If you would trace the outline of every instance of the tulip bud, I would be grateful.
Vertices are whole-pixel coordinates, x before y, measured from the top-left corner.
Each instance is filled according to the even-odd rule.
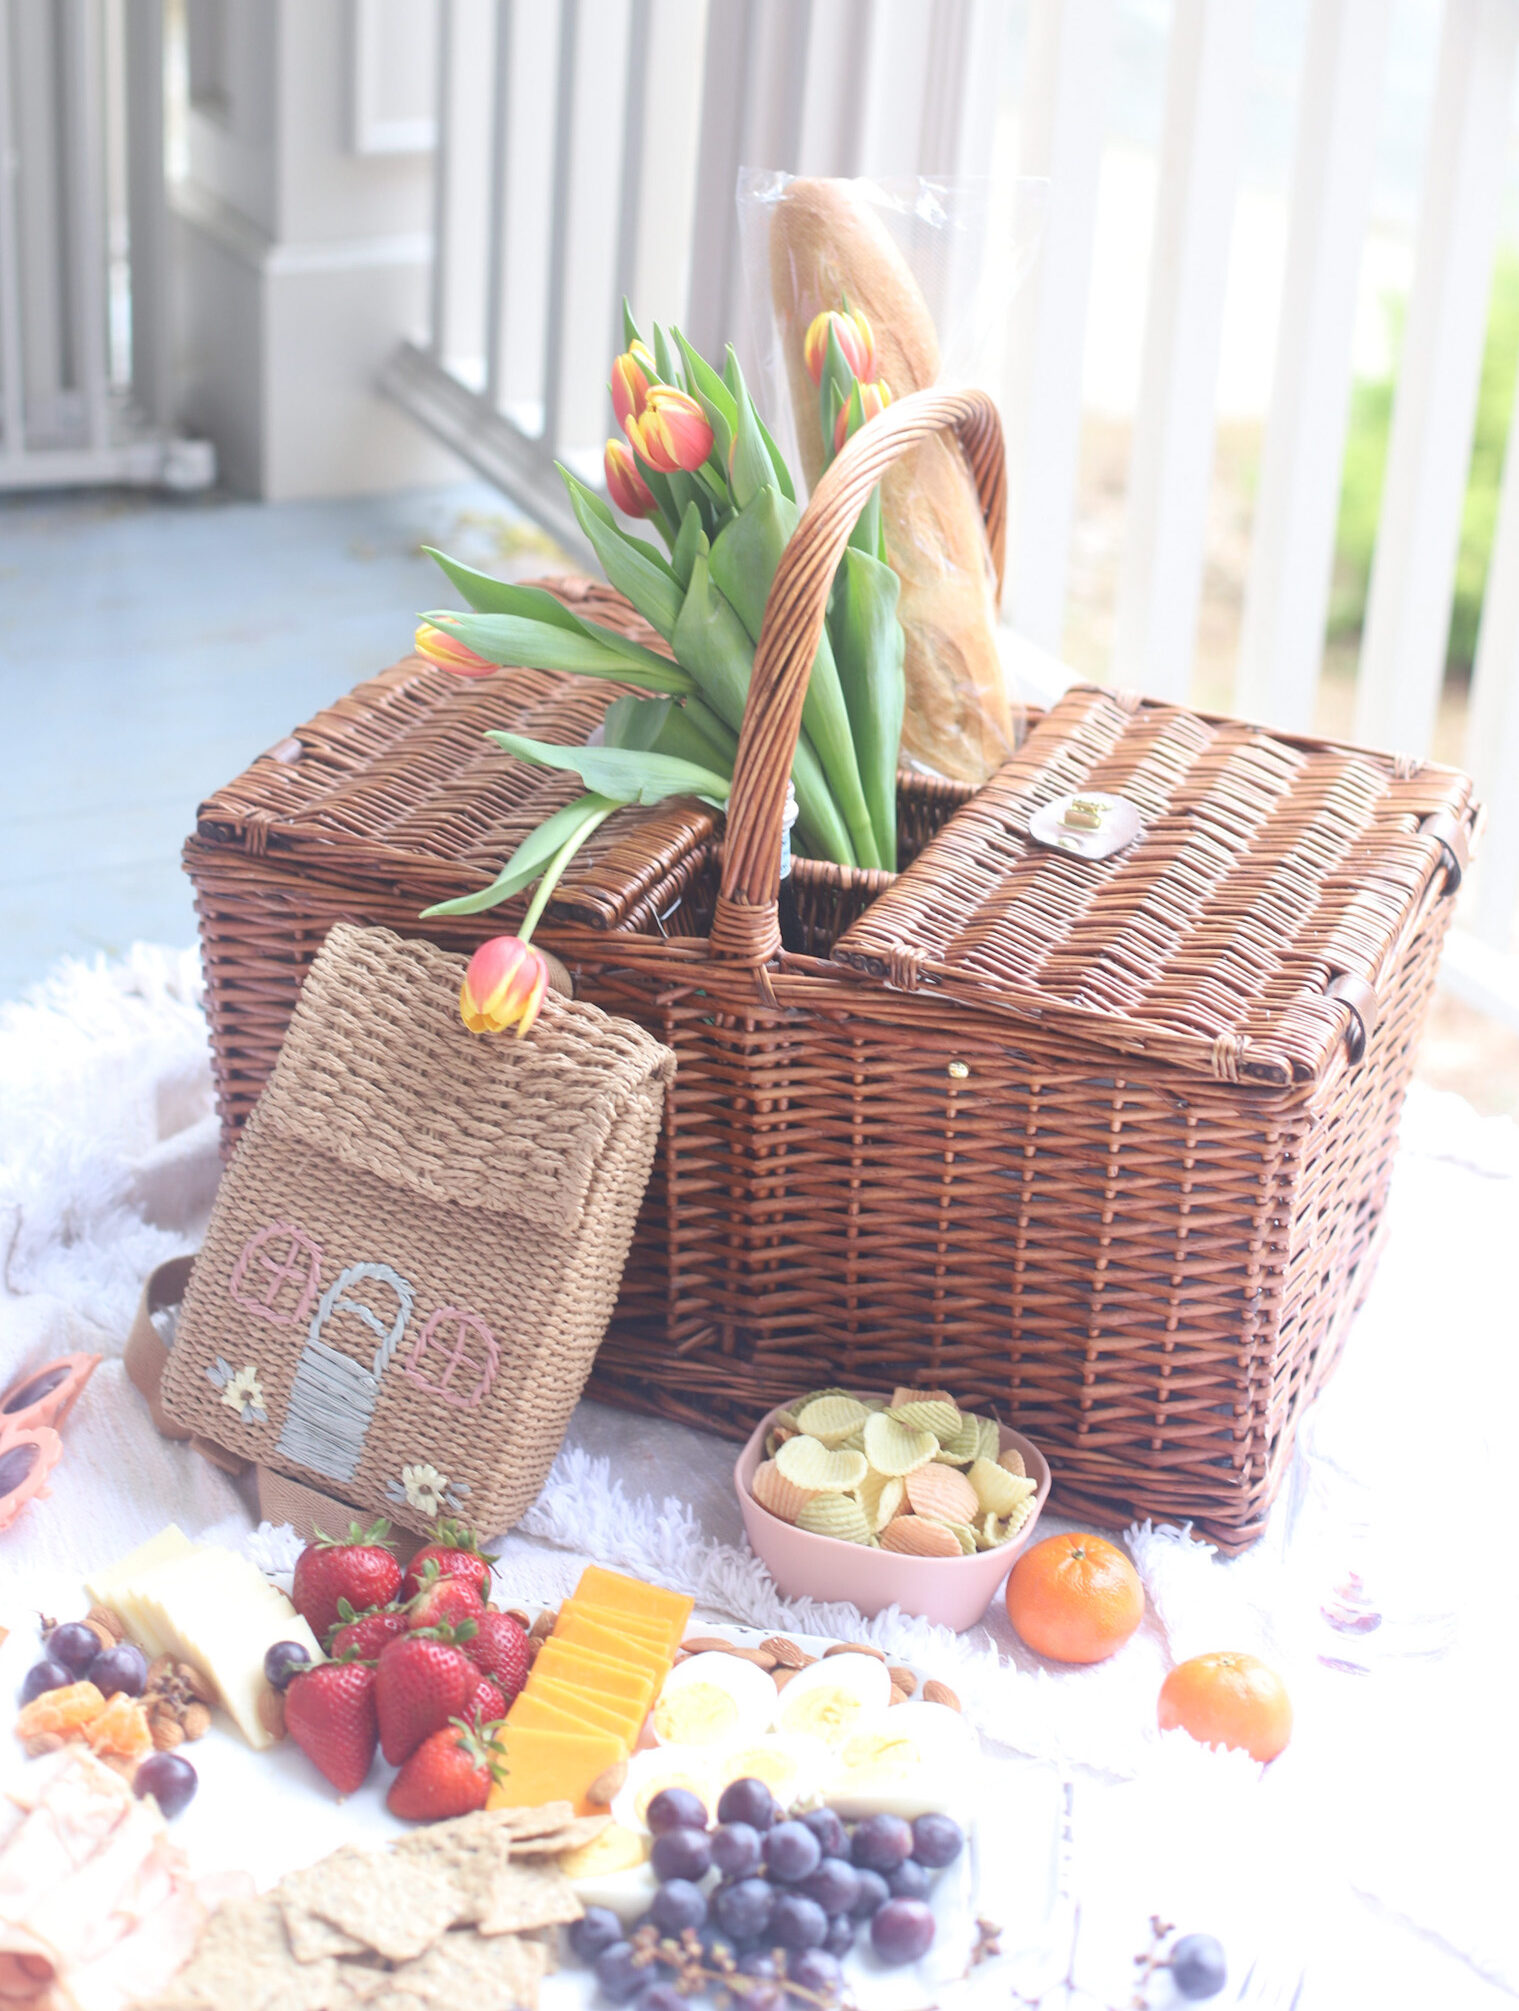
[[[642,342],[635,342],[628,350],[615,358],[611,370],[611,394],[614,412],[619,426],[625,426],[629,418],[639,416],[643,412],[650,384],[656,373],[653,359]]]
[[[638,470],[633,454],[624,442],[609,438],[604,451],[604,472],[607,491],[611,502],[628,517],[647,518],[658,514],[658,503]]]
[[[657,383],[649,387],[641,414],[629,416],[623,422],[628,441],[647,464],[661,473],[696,472],[712,453],[714,432],[698,400],[672,386]]]
[[[501,936],[487,941],[472,955],[460,990],[460,1011],[465,1025],[471,1032],[501,1032],[515,1025],[519,1038],[527,1033],[536,1019],[549,981],[549,966],[540,952],[516,937]]]
[[[481,656],[450,632],[431,623],[424,622],[415,630],[414,651],[432,663],[457,675],[471,678],[482,677],[493,673],[499,666]]]
[[[827,352],[829,330],[831,325],[845,359],[856,380],[866,382],[874,376],[877,364],[873,332],[866,316],[857,309],[825,310],[817,315],[809,326],[804,341],[804,361],[814,384],[820,384]]]
[[[892,393],[883,379],[875,382],[857,383],[848,403],[839,410],[834,428],[834,453],[839,452],[848,438],[864,424],[881,413],[892,401]]]

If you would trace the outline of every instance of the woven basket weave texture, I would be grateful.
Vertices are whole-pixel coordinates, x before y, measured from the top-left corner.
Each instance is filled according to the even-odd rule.
[[[673,1057],[636,1026],[550,994],[529,1039],[471,1037],[457,1015],[463,960],[384,930],[336,927],[312,966],[270,1083],[227,1171],[185,1301],[164,1385],[166,1408],[178,1422],[251,1460],[421,1530],[450,1508],[491,1534],[510,1526],[535,1496],[561,1441],[610,1315],[656,1144]]]

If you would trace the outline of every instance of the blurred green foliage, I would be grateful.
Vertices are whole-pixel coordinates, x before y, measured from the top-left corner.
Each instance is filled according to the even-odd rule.
[[[1447,647],[1447,665],[1465,673],[1472,663],[1497,514],[1501,477],[1519,359],[1519,250],[1505,246],[1496,264],[1482,367],[1475,433],[1464,504],[1453,609]],[[1387,300],[1393,368],[1385,378],[1354,382],[1341,490],[1328,634],[1333,641],[1358,637],[1363,621],[1381,499],[1403,318],[1403,300],[1391,297]]]

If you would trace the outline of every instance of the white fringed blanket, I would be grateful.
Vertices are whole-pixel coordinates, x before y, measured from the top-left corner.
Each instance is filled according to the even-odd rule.
[[[1409,1103],[1383,1264],[1338,1376],[1309,1428],[1269,1536],[1243,1559],[1226,1563],[1173,1528],[1130,1532],[1150,1603],[1143,1630],[1120,1656],[1092,1670],[1054,1671],[1018,1647],[1001,1617],[959,1638],[900,1615],[865,1623],[849,1609],[784,1601],[744,1545],[731,1485],[732,1446],[705,1435],[584,1404],[538,1503],[500,1548],[500,1582],[515,1599],[558,1599],[590,1555],[692,1592],[707,1616],[871,1640],[951,1682],[987,1737],[1005,1751],[1008,1796],[1038,1763],[1074,1782],[1074,1885],[1083,1901],[1080,2003],[1127,2002],[1129,1960],[1155,1907],[1224,1933],[1273,1987],[1309,1960],[1304,2006],[1501,2003],[1519,1996],[1519,1952],[1511,1922],[1511,1810],[1519,1800],[1511,1695],[1519,1631],[1507,1554],[1519,1333],[1508,1258],[1519,1223],[1519,1126],[1476,1118],[1460,1101],[1417,1089]],[[240,1490],[184,1448],[159,1440],[117,1360],[145,1273],[198,1238],[219,1172],[195,957],[142,947],[116,966],[63,966],[26,1004],[0,1007],[0,1381],[75,1347],[108,1356],[69,1425],[51,1496],[0,1537],[4,1624],[32,1625],[26,1608],[67,1600],[84,1566],[136,1544],[172,1518],[192,1533],[245,1544],[272,1568],[285,1551],[279,1531],[258,1531]],[[1298,1711],[1294,1746],[1269,1772],[1154,1731],[1155,1692],[1174,1659],[1223,1646],[1260,1651],[1287,1674]],[[1348,1640],[1369,1674],[1328,1670],[1337,1646],[1319,1610],[1355,1562],[1374,1574],[1387,1616],[1377,1634]]]

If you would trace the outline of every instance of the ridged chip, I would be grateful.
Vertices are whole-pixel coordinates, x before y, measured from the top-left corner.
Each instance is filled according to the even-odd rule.
[[[786,1478],[773,1459],[766,1459],[756,1469],[750,1485],[753,1498],[769,1512],[784,1521],[794,1524],[802,1506],[813,1497],[813,1491],[798,1485]]]
[[[905,1492],[914,1514],[948,1523],[969,1523],[978,1512],[978,1494],[970,1481],[956,1469],[935,1463],[929,1463],[906,1477]],[[1013,1477],[1004,1475],[1003,1479],[1011,1483]],[[979,1503],[980,1508],[989,1507],[990,1503]]]
[[[978,1550],[984,1551],[997,1547],[1005,1538],[1000,1520],[994,1512],[987,1512],[973,1525]]]
[[[774,1427],[767,1435],[764,1448],[766,1458],[773,1459],[780,1445],[797,1435],[794,1428],[782,1427]]]
[[[1031,1493],[1018,1503],[1010,1514],[1003,1520],[1004,1542],[1019,1532],[1029,1521],[1035,1512],[1037,1501],[1035,1491]]]
[[[791,1411],[797,1416],[811,1404],[830,1398],[842,1398],[852,1401],[857,1401],[851,1392],[839,1386],[827,1386],[807,1393],[790,1406]]]
[[[841,1441],[839,1449],[864,1452],[864,1430],[862,1421],[860,1426],[856,1427],[845,1439]]]
[[[1025,1476],[1014,1475],[998,1464],[979,1457],[969,1469],[968,1482],[982,1510],[1006,1517],[1021,1500],[1037,1491],[1035,1482]]]
[[[855,1491],[873,1532],[878,1533],[900,1510],[905,1497],[904,1482],[898,1477],[888,1476],[869,1469]]]
[[[825,1493],[841,1494],[858,1486],[867,1471],[866,1457],[862,1453],[829,1449],[810,1435],[800,1435],[787,1441],[777,1452],[775,1463],[781,1474],[795,1485],[816,1494]]]
[[[940,1445],[945,1444],[959,1432],[962,1414],[952,1401],[938,1398],[918,1397],[904,1404],[894,1404],[890,1414],[911,1428],[931,1431]]]
[[[870,1415],[865,1426],[865,1458],[878,1473],[891,1476],[905,1476],[932,1462],[939,1442],[931,1431],[915,1429],[903,1423],[889,1411]]]
[[[915,1402],[936,1400],[954,1404],[955,1400],[950,1392],[940,1389],[925,1390],[902,1386],[897,1386],[890,1401],[890,1408],[898,1409],[907,1404]]]
[[[1016,1447],[1009,1447],[998,1455],[996,1463],[1010,1473],[1020,1476],[1026,1475],[1027,1470],[1023,1455]]]
[[[958,1557],[961,1553],[959,1541],[950,1529],[943,1523],[915,1516],[898,1516],[885,1526],[880,1535],[880,1548],[903,1554],[939,1557]]]
[[[1000,1430],[995,1418],[978,1415],[977,1420],[979,1439],[978,1456],[996,1461],[1000,1448]]]
[[[833,1493],[816,1495],[804,1504],[797,1518],[797,1526],[806,1531],[844,1541],[865,1545],[870,1544],[872,1533],[864,1512],[858,1500],[851,1494]]]
[[[852,1397],[832,1395],[811,1400],[798,1413],[798,1427],[802,1433],[814,1437],[830,1448],[836,1447],[863,1425],[867,1414],[863,1406]]]
[[[948,1440],[943,1442],[935,1456],[937,1462],[953,1466],[966,1467],[978,1456],[980,1444],[978,1419],[963,1414],[959,1430]]]
[[[973,1555],[978,1548],[976,1532],[970,1525],[958,1522],[944,1524],[957,1541],[962,1555]]]

